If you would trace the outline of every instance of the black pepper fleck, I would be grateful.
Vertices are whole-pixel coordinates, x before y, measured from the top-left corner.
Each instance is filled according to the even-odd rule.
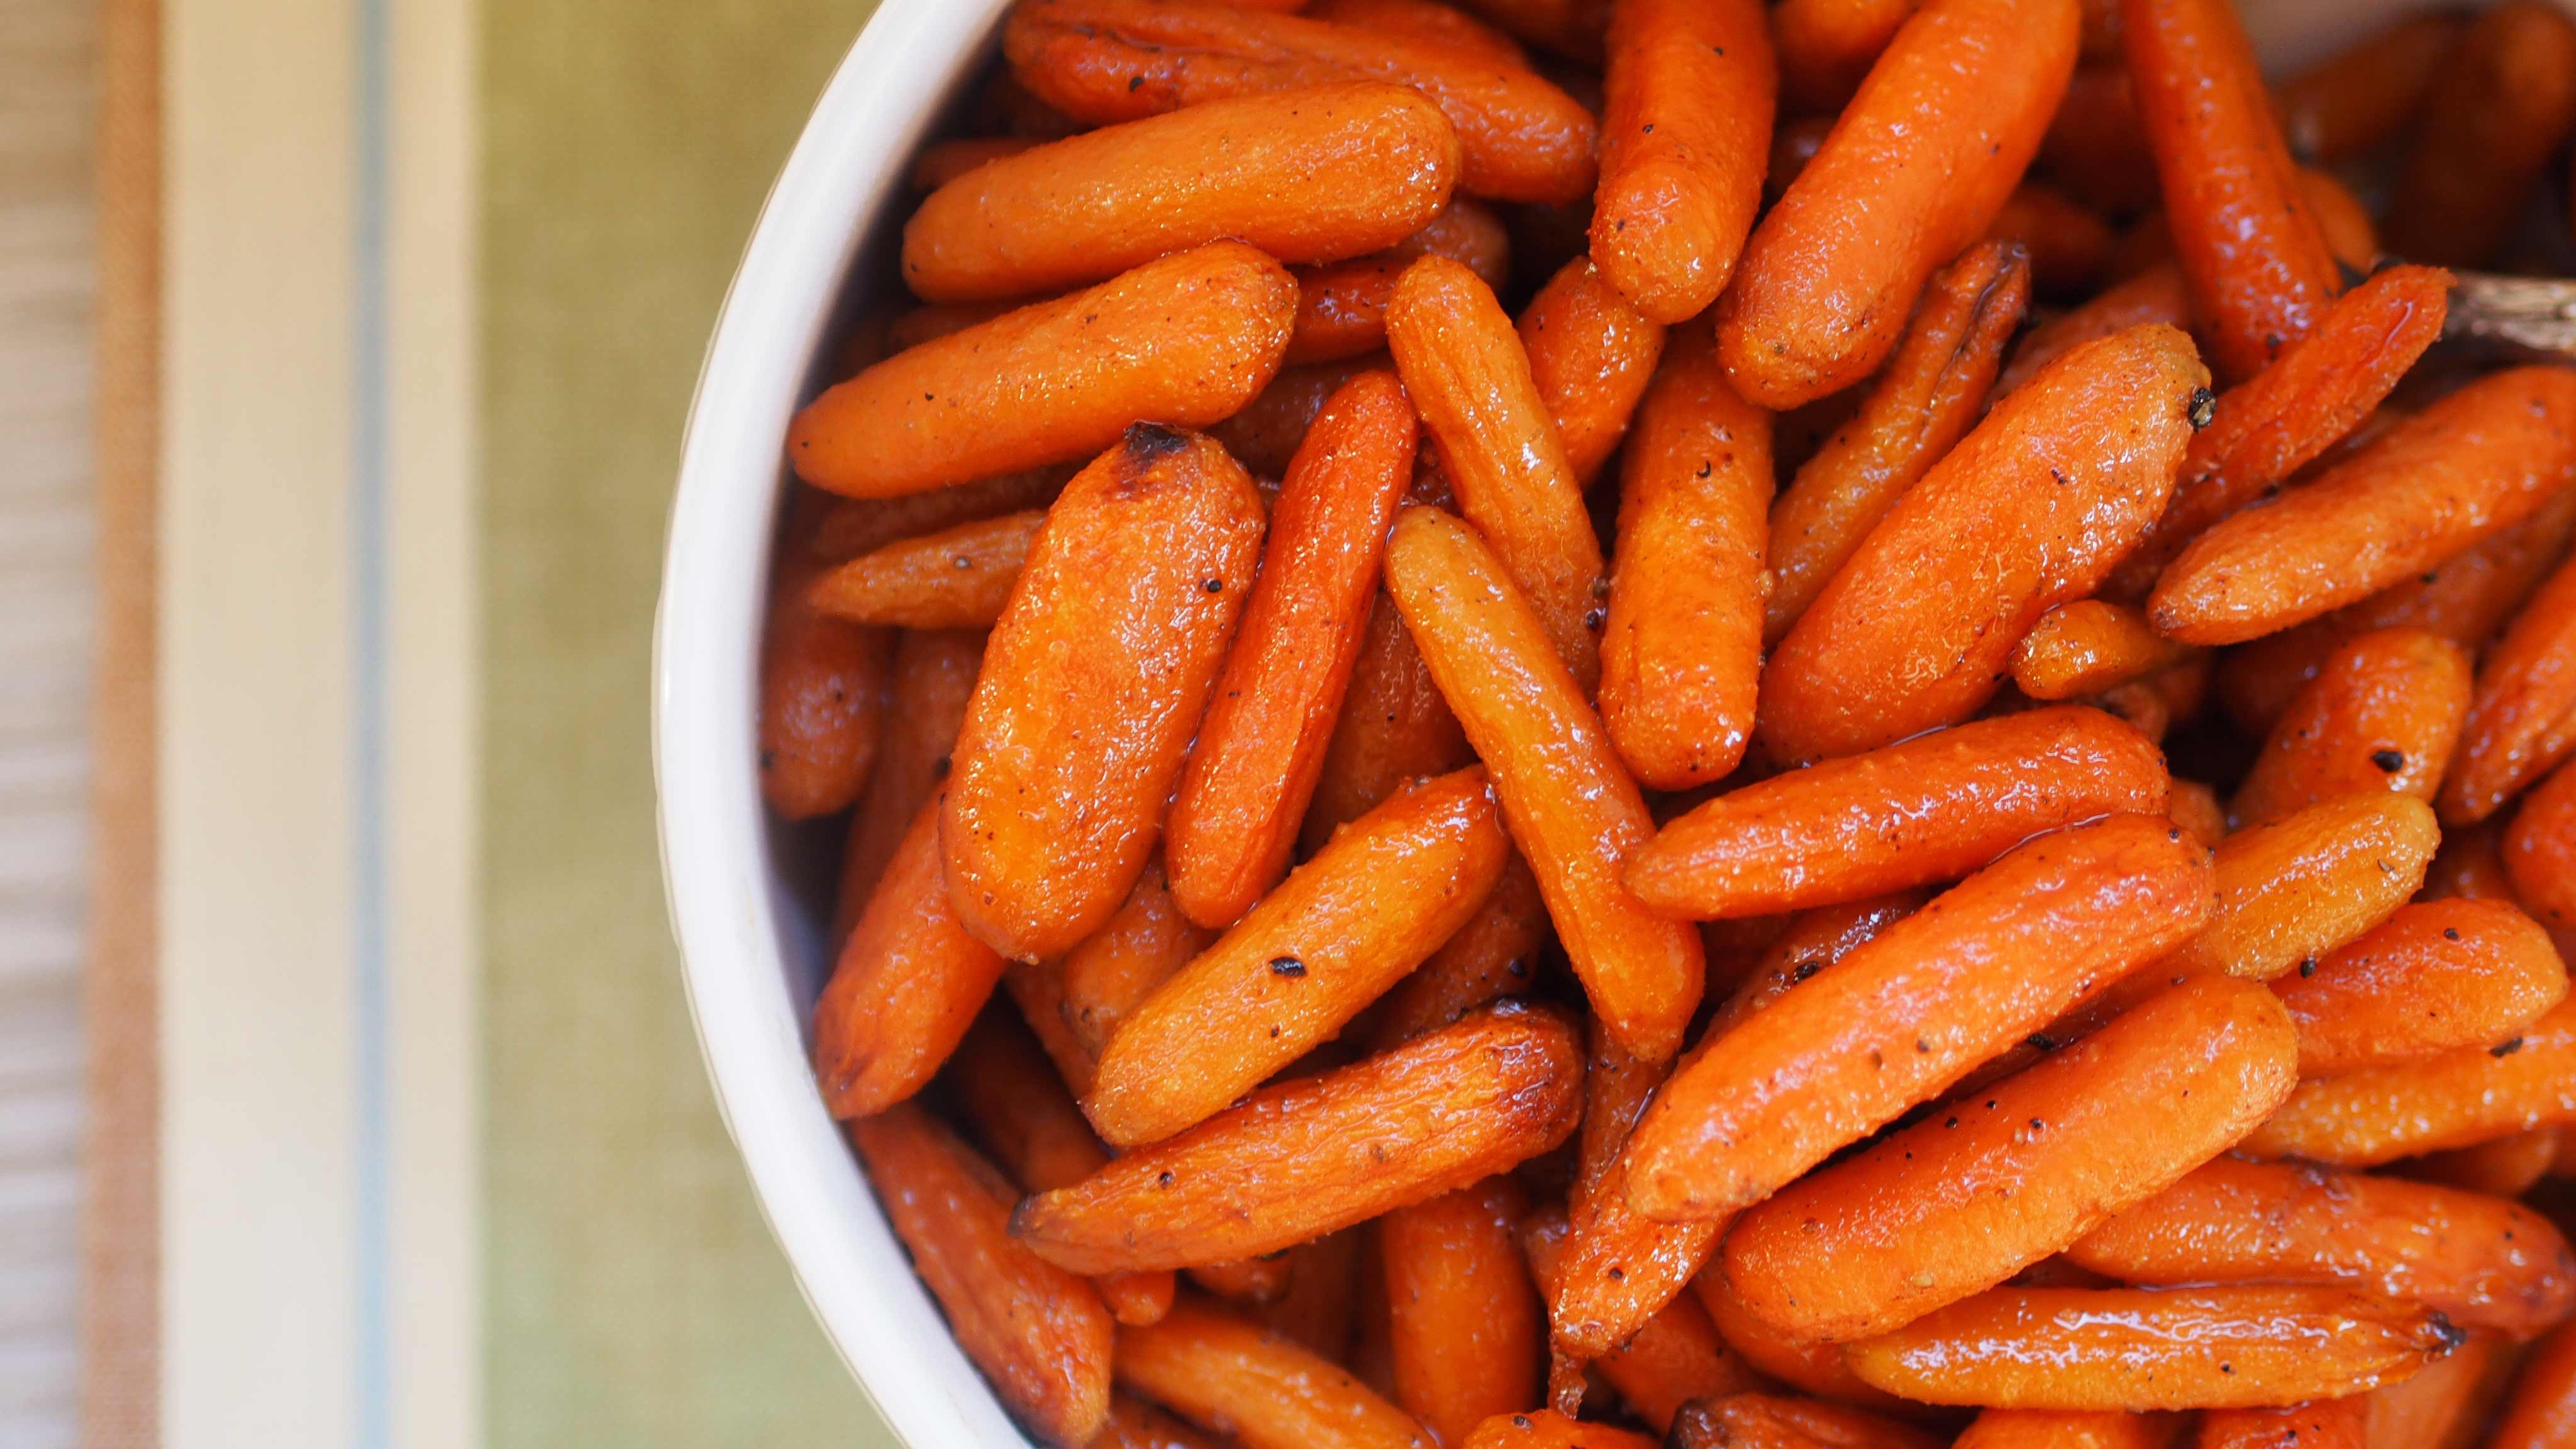
[[[2383,749],[2374,752],[2370,757],[2372,764],[2385,773],[2393,774],[2404,768],[2405,756],[2401,751],[2390,749]]]
[[[2187,407],[2187,420],[2194,431],[2210,426],[2214,416],[2215,393],[2207,387],[2196,387],[2190,395]]]
[[[1305,964],[1298,958],[1291,956],[1280,956],[1272,959],[1269,963],[1269,970],[1274,975],[1293,978],[1306,976],[1307,972]]]

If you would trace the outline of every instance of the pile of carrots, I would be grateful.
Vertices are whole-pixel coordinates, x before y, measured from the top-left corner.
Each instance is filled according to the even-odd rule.
[[[2576,26],[2538,0],[2411,20],[2274,88],[2225,0],[1021,0],[957,127],[919,153],[895,289],[852,327],[835,381],[797,415],[759,695],[763,793],[784,820],[847,816],[833,971],[812,1021],[816,1080],[964,1351],[1026,1431],[1051,1446],[1899,1446],[2576,1446],[2576,1020],[2563,957],[2576,938],[2576,369],[2438,352],[2457,267],[2551,268],[2572,250],[2549,173],[2576,123]]]

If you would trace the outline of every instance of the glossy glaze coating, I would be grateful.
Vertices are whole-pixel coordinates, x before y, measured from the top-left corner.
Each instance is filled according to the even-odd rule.
[[[1395,1402],[1430,1428],[1444,1444],[1461,1444],[1477,1425],[1493,1415],[1533,1409],[1539,1405],[1547,1320],[1516,1237],[1527,1197],[1510,1177],[1497,1177],[1385,1215],[1378,1227],[1391,1329]]]
[[[997,620],[1045,518],[1045,510],[1030,510],[955,526],[941,532],[893,543],[843,564],[823,576],[809,592],[816,610],[856,624],[894,626],[917,630],[986,630]]]
[[[1726,288],[1760,203],[1778,79],[1768,15],[1762,0],[1626,0],[1614,8],[1608,36],[1600,157],[1589,250],[1610,282],[1651,320],[1670,326],[1701,313]]]
[[[1608,282],[1589,258],[1579,257],[1560,268],[1524,308],[1517,327],[1538,393],[1555,426],[1576,480],[1591,489],[1621,442],[1665,350],[1665,328],[1643,317]]]
[[[2088,301],[2033,326],[2022,337],[1993,385],[1993,396],[2000,399],[2029,382],[2045,365],[2080,345],[2136,327],[2159,323],[2183,329],[2192,325],[2189,291],[2178,269],[2170,261],[2159,262],[2101,292]]]
[[[2298,1158],[2366,1167],[2411,1155],[2470,1144],[2517,1131],[2576,1120],[2576,1004],[2562,1003],[2521,1032],[2513,1046],[2464,1047],[2408,1062],[2306,1083],[2275,1116],[2240,1145],[2248,1155]]]
[[[2180,1421],[2165,1415],[2106,1412],[1987,1409],[1954,1442],[1953,1449],[2168,1449],[2181,1425]]]
[[[1392,600],[1382,590],[1374,597],[1350,685],[1326,751],[1324,765],[1301,832],[1300,848],[1309,854],[1320,848],[1335,830],[1387,798],[1407,780],[1457,769],[1474,759],[1460,725],[1444,699]]]
[[[2048,611],[2015,648],[2011,663],[2014,683],[2034,699],[2059,700],[2097,693],[2167,669],[2189,657],[2189,650],[2157,634],[2138,611],[2096,598],[2074,601]]]
[[[2359,936],[2388,916],[2421,886],[2441,836],[2430,810],[2411,796],[2373,794],[2322,801],[2268,825],[2238,831],[2220,843],[2213,858],[2218,907],[2199,934],[2159,967],[2172,973],[2214,971],[2268,981]]]
[[[1115,1360],[1118,1386],[1161,1405],[1247,1449],[1430,1449],[1436,1442],[1412,1418],[1365,1387],[1345,1370],[1288,1339],[1202,1302],[1184,1298],[1158,1325],[1119,1329]]]
[[[1060,973],[1063,1021],[1096,1060],[1120,1024],[1158,987],[1217,939],[1217,933],[1197,926],[1184,915],[1172,895],[1160,857],[1150,860],[1126,900],[1108,922],[1062,957]]]
[[[2567,996],[2567,973],[2542,926],[2508,903],[2494,901],[2452,900],[2403,905],[2385,922],[2318,962],[2313,972],[2287,973],[2271,984],[2298,1025],[2300,1074],[2313,1079],[2399,1062],[2458,1047],[2491,1046],[2506,1041]]]
[[[1568,1225],[1545,1283],[1554,1343],[1576,1360],[1598,1358],[1626,1340],[1675,1299],[1710,1258],[1724,1226],[1718,1223],[1663,1223],[1642,1217],[1626,1204],[1624,1150],[1629,1134],[1650,1097],[1667,1075],[1667,1066],[1630,1057],[1596,1022],[1589,1035],[1585,1109],[1576,1179],[1568,1198]]]
[[[2464,824],[2486,819],[2511,797],[2576,752],[2576,559],[2561,563],[2515,615],[2483,658],[2456,762],[2439,801],[2445,823]]]
[[[1493,287],[1504,287],[1510,276],[1510,238],[1500,218],[1491,209],[1460,197],[1417,232],[1382,251],[1344,261],[1295,269],[1300,291],[1297,319],[1285,360],[1290,367],[1368,354],[1384,346],[1386,309],[1398,278],[1411,262],[1425,255],[1443,255],[1463,263]]]
[[[2467,650],[2438,634],[2409,627],[2361,634],[2339,646],[2280,716],[2230,806],[2240,825],[2266,824],[2311,805],[2345,795],[2383,791],[2432,800],[2469,710],[2471,672]]]
[[[1441,1027],[1490,1002],[1527,990],[1537,978],[1542,951],[1553,935],[1539,887],[1526,862],[1514,850],[1477,911],[1426,960],[1380,999],[1368,1031],[1372,1044],[1381,1049]]]

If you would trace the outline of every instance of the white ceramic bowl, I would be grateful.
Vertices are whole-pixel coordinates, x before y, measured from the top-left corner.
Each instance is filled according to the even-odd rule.
[[[1025,1443],[954,1343],[933,1302],[919,1284],[810,1078],[804,1028],[824,971],[820,924],[790,882],[811,879],[829,843],[769,826],[758,795],[754,734],[758,642],[788,419],[814,388],[817,353],[854,298],[844,296],[865,242],[879,242],[899,218],[907,160],[983,60],[1008,0],[885,0],[831,81],[771,193],[722,311],[694,401],[670,529],[656,639],[654,729],[666,887],[703,1054],[724,1119],[743,1155],[758,1199],[815,1314],[853,1373],[905,1442],[921,1448]],[[2430,7],[2418,0],[2239,0],[2263,52],[2282,65],[2301,65],[2395,12]]]

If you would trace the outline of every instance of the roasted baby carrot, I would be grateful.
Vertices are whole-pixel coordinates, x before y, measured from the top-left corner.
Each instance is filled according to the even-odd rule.
[[[1569,1024],[1549,1012],[1502,1005],[1353,1065],[1272,1085],[1181,1135],[1126,1154],[1078,1185],[1028,1199],[1014,1219],[1014,1231],[1050,1260],[1087,1272],[1136,1271],[1259,1256],[1490,1176],[1552,1147],[1572,1131],[1580,1108],[1581,1051]]]
[[[1510,276],[1510,237],[1499,217],[1485,207],[1460,197],[1419,231],[1383,251],[1345,261],[1296,269],[1301,295],[1295,327],[1284,360],[1291,367],[1372,353],[1385,345],[1385,310],[1401,272],[1422,255],[1443,255],[1462,262],[1494,288],[1505,286]]]
[[[1275,375],[1294,323],[1296,283],[1276,261],[1239,242],[1223,242],[1154,260],[1099,286],[1025,308],[907,350],[830,389],[796,414],[786,448],[799,477],[833,491],[867,498],[907,494],[1096,453],[1140,420],[1190,428],[1226,418],[1248,403]]]
[[[998,617],[1046,515],[1041,509],[971,523],[887,546],[838,566],[820,578],[808,594],[816,611],[857,624],[898,626],[921,630],[989,628]]]
[[[2298,183],[2332,255],[2341,267],[2352,273],[2367,274],[2383,259],[2376,228],[2367,206],[2337,175],[2314,167],[2301,166],[2297,173]]]
[[[1288,1293],[1295,1250],[1283,1250],[1269,1255],[1191,1266],[1186,1273],[1195,1286],[1229,1303],[1248,1308],[1259,1308],[1276,1303]]]
[[[1351,379],[1390,361],[1382,352],[1284,370],[1237,412],[1206,430],[1250,471],[1260,477],[1281,477],[1323,403]]]
[[[2401,1160],[2389,1168],[2394,1174],[2505,1199],[2519,1197],[2550,1174],[2556,1161],[2560,1128],[2548,1127],[2516,1133],[2460,1148],[2439,1151]]]
[[[1092,1284],[1041,1259],[1007,1235],[1013,1190],[990,1165],[919,1108],[907,1105],[850,1125],[850,1137],[898,1237],[903,1241],[916,1271],[938,1300],[959,1345],[1021,1425],[1056,1449],[1079,1449],[1095,1437],[1108,1416],[1113,1328],[1111,1317]]]
[[[1713,1038],[1730,1030],[1795,987],[1919,909],[1930,897],[1928,890],[1912,889],[1797,912],[1754,962],[1752,968],[1713,1015],[1707,1029]]]
[[[2514,616],[2481,663],[2457,759],[2439,802],[2446,823],[2467,824],[2488,818],[2513,796],[2576,751],[2576,558],[2559,566]]]
[[[2473,1332],[2459,1348],[2408,1379],[2374,1390],[2364,1399],[2366,1430],[2359,1442],[2364,1449],[2472,1449],[2493,1418],[2513,1370],[2518,1346],[2493,1331]]]
[[[2287,343],[2309,332],[2339,289],[2335,262],[2301,190],[2252,50],[2230,0],[2124,0],[2122,10],[2126,60],[2148,143],[2156,161],[2168,225],[2219,375],[2230,382],[2252,377]]]
[[[1125,901],[1107,923],[1063,956],[1060,971],[1063,1020],[1092,1056],[1094,1064],[1121,1022],[1158,987],[1215,941],[1217,933],[1198,927],[1186,917],[1172,894],[1160,858],[1150,860]],[[1079,1091],[1090,1090],[1088,1076]]]
[[[1726,1345],[1760,1373],[1803,1392],[1839,1402],[1896,1412],[1915,1407],[1859,1379],[1847,1366],[1837,1345],[1800,1342],[1753,1314],[1732,1291],[1721,1268],[1710,1267],[1693,1280],[1693,1290]]]
[[[1391,1321],[1395,1401],[1447,1444],[1460,1444],[1487,1417],[1539,1407],[1547,1321],[1515,1234],[1526,1197],[1511,1178],[1498,1177],[1386,1214],[1378,1228]]]
[[[963,631],[903,632],[895,643],[881,746],[866,788],[853,811],[839,873],[832,938],[836,948],[844,940],[915,817],[943,777],[980,665],[984,636]]]
[[[2302,623],[2437,564],[2534,514],[2576,474],[2576,371],[2535,366],[2490,374],[2398,423],[2315,481],[2287,492],[2266,507],[2237,512],[2200,534],[2161,575],[2148,606],[2149,617],[2167,634],[2196,644],[2234,643]]]
[[[1774,8],[1771,22],[1778,53],[1781,89],[1792,108],[1833,112],[1843,107],[1917,6],[1920,0],[1784,0]]]
[[[2225,1150],[2289,1095],[2297,1080],[2297,1047],[2289,1016],[2261,985],[2223,978],[2198,978],[2154,998],[2040,1063],[1804,1179],[1746,1212],[1729,1235],[1722,1260],[1730,1283],[1753,1311],[1796,1337],[1840,1341],[1875,1335],[2002,1282]]]
[[[1467,0],[1467,7],[1514,36],[1577,60],[1597,64],[1602,57],[1611,0]]]
[[[2158,967],[2160,973],[2217,972],[2266,981],[2315,961],[2381,923],[2421,886],[2441,836],[2431,811],[2411,796],[2367,794],[2322,801],[2269,824],[2236,832],[2217,846],[2212,860],[2217,905],[2206,927]]]
[[[1084,1110],[1107,1141],[1122,1147],[1157,1141],[1206,1119],[1324,1040],[1428,956],[1474,913],[1499,876],[1509,849],[1482,772],[1470,768],[1398,795],[1346,828],[1222,936],[1129,1012],[1103,1050]]]
[[[1120,1329],[1116,1338],[1115,1372],[1117,1384],[1249,1449],[1429,1449],[1435,1443],[1416,1421],[1371,1391],[1343,1369],[1285,1337],[1201,1302],[1184,1299],[1160,1323]]]
[[[1960,1434],[1952,1449],[2169,1449],[2179,1425],[2166,1417],[2118,1412],[1987,1409]]]
[[[1253,578],[1264,519],[1260,501],[1241,469],[1209,438],[1140,424],[1071,483],[1053,507],[987,649],[984,667],[956,749],[941,834],[953,900],[969,928],[1009,956],[1031,958],[1060,954],[1103,925],[1123,901],[1144,865]]]
[[[2471,266],[2490,261],[2528,200],[2536,180],[2576,124],[2576,28],[2557,7],[2535,0],[2509,0],[2479,14],[2439,61],[2423,99],[2418,132],[2396,186],[2388,221],[2390,243],[2399,253],[2431,262]]]
[[[2146,146],[2129,75],[2117,54],[2098,61],[2088,57],[2077,67],[2039,148],[2036,170],[2077,199],[2094,208],[2116,214],[2133,214],[2154,208],[2159,200],[2159,184],[2153,156]]]
[[[2383,790],[2431,800],[2457,740],[2469,705],[2470,671],[2467,653],[2447,638],[2419,629],[2388,629],[2361,635],[2340,646],[2280,717],[2233,800],[2232,812],[2240,824],[2264,824],[2337,795]]]
[[[2149,325],[2084,345],[2057,359],[2027,386],[2005,397],[1978,427],[1897,501],[1781,640],[1765,669],[1756,737],[1769,758],[1787,764],[1856,753],[1970,717],[1994,692],[2019,637],[2051,607],[2088,595],[2163,509],[2191,430],[2189,418],[2208,378],[2185,334]]]
[[[1464,267],[1443,257],[1418,260],[1400,279],[1387,315],[1388,342],[1407,390],[1434,442],[1463,516],[1479,530],[1546,628],[1558,654],[1587,693],[1598,676],[1598,618],[1603,561],[1576,476],[1534,381],[1525,349],[1487,285]]]
[[[2073,69],[2078,28],[2075,0],[1933,0],[1899,29],[1818,153],[1755,229],[1717,314],[1720,354],[1739,393],[1759,405],[1783,410],[1839,390],[1871,374],[1893,350],[1926,279],[1986,230],[2026,168]]]
[[[1581,105],[1531,71],[1493,64],[1470,48],[1293,16],[1139,0],[1030,0],[1014,8],[1003,34],[1003,51],[1020,83],[1058,109],[1092,125],[1125,121],[1242,95],[1367,78],[1412,87],[1436,104],[1454,126],[1463,152],[1459,189],[1502,200],[1559,203],[1586,195],[1595,180],[1596,125]]]
[[[2060,700],[2095,693],[2154,674],[2186,659],[2190,650],[2158,635],[2137,610],[2096,599],[2083,599],[2054,608],[2044,615],[2014,649],[2011,662],[2013,680],[2022,692],[2035,699]]]
[[[1589,251],[1609,281],[1652,321],[1669,326],[1701,313],[1725,288],[1752,225],[1761,194],[1778,79],[1767,12],[1759,0],[1624,0],[1614,8],[1608,36],[1600,158]]]
[[[1577,1420],[1551,1409],[1494,1416],[1476,1427],[1464,1442],[1464,1449],[1661,1449],[1661,1440],[1613,1426]]]
[[[1584,1367],[1608,1384],[1632,1413],[1660,1432],[1668,1429],[1678,1408],[1692,1399],[1759,1388],[1763,1380],[1723,1342],[1696,1295],[1681,1292],[1622,1341]],[[1524,1225],[1521,1239],[1532,1273],[1546,1293],[1553,1297],[1567,1225],[1561,1217]]]
[[[1862,1380],[1924,1402],[2083,1410],[2272,1407],[2356,1393],[2405,1376],[2460,1344],[2466,1334],[2436,1312],[2328,1289],[2248,1286],[2173,1290],[1997,1289],[1940,1310],[1889,1334],[1847,1346],[1844,1356]]]
[[[1649,1216],[1675,1220],[1712,1218],[1759,1201],[1844,1146],[1938,1093],[2096,988],[2164,953],[2200,927],[2211,909],[2207,851],[2158,819],[2127,815],[2046,836],[2020,847],[1800,985],[1679,1069],[1640,1122],[1628,1146],[1627,1190],[1631,1204]],[[2026,963],[2013,973],[1996,973],[1986,964],[2001,958]]]
[[[2385,269],[2330,304],[2309,334],[2286,343],[2270,363],[2246,382],[2219,395],[2186,451],[2171,502],[2143,543],[2113,574],[2112,590],[2123,598],[2143,598],[2165,566],[2199,533],[2275,488],[2346,435],[2376,407],[2439,334],[2447,311],[2450,274],[2435,268],[2402,265]]]
[[[1495,65],[1528,68],[1531,60],[1518,41],[1503,30],[1441,0],[1316,0],[1294,9],[1312,19],[1328,21],[1377,32],[1439,42],[1458,49],[1473,52]]]
[[[1359,81],[1281,92],[1236,96],[1095,130],[985,165],[934,192],[905,224],[902,279],[915,295],[937,303],[1041,295],[1097,281],[1171,253],[1229,238],[1251,244],[1286,264],[1334,261],[1390,247],[1427,225],[1448,203],[1461,166],[1458,137],[1436,104],[1404,86]]]
[[[762,631],[758,717],[759,772],[764,803],[786,819],[810,819],[849,808],[865,787],[878,751],[890,642],[886,631],[858,626],[817,611],[808,597],[815,566],[800,557],[782,564]]]
[[[2446,52],[2466,26],[2459,15],[2436,13],[2402,18],[2282,83],[2277,90],[2286,140],[2295,153],[2326,162],[2337,161],[2374,148],[2398,135],[2410,121]]]
[[[1601,640],[1600,712],[1603,725],[1634,778],[1647,788],[1675,792],[1720,780],[1739,765],[1751,735],[1762,655],[1767,518],[1773,487],[1770,414],[1743,402],[1728,384],[1704,325],[1679,329],[1643,404],[1623,461],[1617,543]]]
[[[1482,904],[1436,951],[1380,1000],[1370,1030],[1371,1040],[1381,1049],[1437,1029],[1490,1002],[1528,990],[1536,977],[1540,952],[1550,938],[1549,923],[1538,885],[1525,860],[1512,852]]]
[[[2543,928],[2514,906],[2498,901],[2449,900],[2401,906],[2388,920],[2317,963],[2314,970],[2284,976],[2272,985],[2298,1025],[2299,1073],[2313,1079],[2399,1062],[2459,1047],[2490,1046],[2509,1039],[2567,996],[2567,973]]]
[[[2166,816],[2203,844],[2215,850],[2226,840],[2229,829],[2224,809],[2212,788],[2201,781],[2175,780],[2167,804]]]
[[[2132,728],[2088,706],[2061,706],[1982,720],[1758,782],[1705,802],[1629,853],[1625,877],[1640,901],[1658,912],[1692,917],[1731,917],[1800,909],[1954,878],[1977,870],[2032,835],[2114,812],[2159,813],[2169,781],[2159,752]]]
[[[2576,928],[2576,765],[2562,765],[2523,801],[2504,836],[2501,848],[2503,863],[2523,904],[2547,927],[2562,934]]]
[[[2488,1442],[2493,1449],[2556,1449],[2576,1439],[2576,1324],[2562,1326],[2543,1339],[2524,1362]]]
[[[1094,1441],[1094,1449],[1225,1449],[1216,1439],[1146,1402],[1119,1391],[1112,1396],[1108,1420],[1100,1438]]]
[[[2284,1407],[2245,1409],[2212,1409],[2203,1415],[2193,1439],[2193,1449],[2368,1449],[2369,1397],[2356,1395]]]
[[[950,138],[929,143],[915,157],[907,180],[914,190],[926,194],[934,191],[990,162],[1020,154],[1043,143],[1035,137],[1017,136]]]
[[[1321,770],[1364,634],[1363,621],[1375,595],[1384,540],[1412,471],[1416,423],[1403,390],[1391,373],[1370,372],[1348,384],[1326,404],[1292,462],[1271,515],[1264,556],[1238,636],[1193,745],[1167,818],[1165,848],[1173,894],[1194,921],[1214,929],[1230,925],[1284,874]]]
[[[1666,1441],[1667,1449],[1941,1449],[1941,1437],[1864,1410],[1820,1400],[1763,1393],[1743,1392],[1695,1402],[1679,1411]]]
[[[2029,382],[2044,366],[2080,345],[2136,327],[2159,323],[2185,329],[2191,322],[2189,292],[2178,268],[2163,262],[2106,289],[2091,300],[2032,327],[2015,348],[2010,359],[1995,380],[1991,394],[1998,400]]]
[[[2045,183],[2026,181],[2009,196],[1987,230],[1988,238],[2020,246],[2028,256],[2034,288],[2042,294],[2059,297],[2088,294],[2099,283],[2107,267],[2113,243],[2111,227],[2098,214]]]
[[[1063,991],[1064,962],[1053,960],[1008,962],[1002,983],[1027,1026],[1038,1039],[1066,1085],[1077,1094],[1088,1089],[1096,1068],[1097,1052],[1071,1025]]]
[[[2514,1037],[2490,1047],[2474,1046],[2304,1084],[2285,1106],[2239,1146],[2248,1155],[2268,1158],[2291,1156],[2344,1165],[2370,1166],[2415,1154],[2468,1145],[2518,1131],[2576,1120],[2576,1004],[2561,1003]]]
[[[827,562],[844,562],[896,542],[1027,509],[1044,509],[1078,470],[1076,465],[1058,464],[890,498],[833,498],[814,530],[810,550]]]
[[[1687,926],[1650,917],[1619,879],[1618,858],[1652,830],[1643,801],[1531,605],[1523,600],[1494,556],[1465,525],[1439,510],[1414,507],[1400,516],[1387,549],[1387,585],[1433,677],[1489,771],[1514,842],[1530,865],[1591,1006],[1632,1055],[1653,1061],[1671,1058],[1703,987],[1704,960],[1698,936]]]
[[[2484,1195],[2399,1179],[2292,1164],[2250,1162],[2222,1157],[2111,1219],[2068,1249],[2069,1260],[2115,1279],[2137,1284],[2270,1282],[2345,1287],[2395,1300],[2425,1303],[2463,1325],[2527,1334],[2556,1321],[2576,1305],[2576,1257],[2559,1231],[2530,1208]]]
[[[1370,1234],[1365,1226],[1332,1234],[1290,1250],[1284,1257],[1291,1266],[1285,1291],[1253,1315],[1263,1326],[1294,1341],[1331,1362],[1346,1362],[1355,1332],[1362,1239]]]
[[[1392,600],[1381,590],[1372,605],[1361,647],[1301,834],[1300,847],[1309,854],[1321,847],[1335,829],[1375,807],[1409,780],[1455,770],[1473,758],[1457,720],[1442,697]]]
[[[1773,583],[1766,605],[1765,643],[1777,643],[1895,501],[1963,436],[1981,413],[1998,372],[2002,354],[2025,313],[2030,291],[2029,262],[2005,242],[1980,242],[1932,276],[1900,343],[1855,415],[1832,433],[1780,495],[1770,516],[1768,561]]]
[[[1609,283],[1590,258],[1580,256],[1560,269],[1526,306],[1517,326],[1537,391],[1553,422],[1577,482],[1588,490],[1617,449],[1665,351],[1665,328],[1640,315]]]
[[[836,1117],[865,1117],[908,1098],[928,1082],[959,1042],[1003,973],[1003,959],[967,929],[953,909],[941,862],[938,798],[920,809],[842,948],[815,1013],[813,1059],[826,1104]]]

